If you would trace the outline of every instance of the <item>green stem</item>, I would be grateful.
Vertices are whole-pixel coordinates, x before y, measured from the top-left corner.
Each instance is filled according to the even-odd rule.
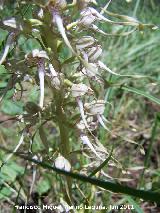
[[[65,124],[67,119],[63,112],[62,104],[63,100],[63,87],[61,91],[59,94],[56,94],[56,111],[58,123],[60,134],[60,152],[64,158],[66,158],[69,162],[70,160],[70,154],[69,156],[70,151],[69,138],[68,133],[68,129],[66,125]],[[65,199],[69,205],[72,205],[72,181],[70,177],[66,177],[66,186],[68,187],[65,187],[64,192]]]
[[[61,152],[64,157],[69,160],[69,155],[70,151],[69,144],[68,132],[67,128],[64,123],[64,119],[62,113],[63,113],[61,107],[60,109],[59,107],[58,112],[57,114],[59,119],[58,122],[60,133],[61,140],[60,149]]]

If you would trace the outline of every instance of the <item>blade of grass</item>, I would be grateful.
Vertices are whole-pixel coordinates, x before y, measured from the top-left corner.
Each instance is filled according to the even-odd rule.
[[[112,146],[112,149],[107,159],[105,161],[104,160],[102,164],[99,164],[101,165],[97,167],[89,176],[90,177],[94,176],[97,172],[101,170],[109,161],[111,159],[114,148],[114,146]]]
[[[157,98],[145,92],[135,88],[131,87],[122,86],[121,89],[124,90],[128,91],[129,92],[135,93],[139,95],[143,96],[154,102],[158,104],[160,104],[160,99]]]
[[[108,181],[101,180],[96,178],[93,178],[78,174],[77,173],[69,172],[56,168],[52,166],[47,163],[36,160],[27,156],[22,155],[22,154],[15,153],[13,154],[25,160],[27,160],[36,164],[36,165],[44,168],[62,175],[85,182],[90,183],[94,185],[102,188],[113,192],[116,193],[121,193],[136,197],[148,201],[148,200],[151,201],[158,203],[160,203],[160,193],[149,191],[135,189],[127,186],[121,185],[121,184]],[[9,150],[1,146],[0,145],[0,149],[1,149],[6,152],[13,152]]]
[[[135,200],[134,200],[129,196],[125,196],[126,200],[130,203],[129,204],[133,205],[136,212],[139,213],[144,213],[144,212]]]

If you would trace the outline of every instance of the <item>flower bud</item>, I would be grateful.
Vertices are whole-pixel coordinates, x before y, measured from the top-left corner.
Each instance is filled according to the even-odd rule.
[[[71,171],[71,166],[68,160],[63,157],[64,156],[60,156],[56,158],[54,163],[56,168],[64,170],[68,172]]]
[[[94,101],[90,103],[86,103],[85,105],[85,109],[91,113],[93,115],[98,115],[96,114],[102,115],[104,113],[105,107],[105,101],[103,100],[96,100],[98,101]]]
[[[60,81],[58,77],[58,73],[57,73],[52,65],[53,64],[49,64],[49,68],[51,73],[50,80],[51,78],[51,85],[55,88],[59,90],[60,88]]]
[[[89,48],[87,52],[87,53],[89,60],[89,61],[94,62],[99,58],[102,53],[102,49],[100,45],[97,45],[97,46]]]
[[[73,84],[71,88],[73,98],[74,97],[79,97],[84,95],[88,92],[92,92],[92,89],[87,86],[84,84]]]
[[[87,48],[94,44],[96,40],[92,37],[90,36],[83,36],[83,37],[78,40],[77,39],[76,45],[76,49],[80,50],[86,48]]]

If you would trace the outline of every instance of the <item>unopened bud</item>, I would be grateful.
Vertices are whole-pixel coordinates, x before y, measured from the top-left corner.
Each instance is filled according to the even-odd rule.
[[[71,171],[71,166],[68,160],[63,157],[64,156],[60,156],[56,158],[54,163],[56,168],[64,170],[68,172]]]

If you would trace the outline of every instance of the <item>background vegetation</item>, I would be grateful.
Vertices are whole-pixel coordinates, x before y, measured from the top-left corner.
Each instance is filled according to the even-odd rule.
[[[146,76],[142,78],[119,77],[107,74],[106,78],[111,86],[106,91],[105,100],[111,103],[106,106],[105,115],[110,122],[109,126],[113,134],[107,133],[102,127],[97,134],[100,141],[107,149],[111,154],[103,169],[106,175],[106,180],[139,189],[151,190],[153,192],[160,192],[160,143],[159,139],[160,121],[160,86],[160,62],[159,58],[160,48],[160,37],[159,30],[153,31],[147,29],[142,32],[138,31],[127,37],[108,37],[98,36],[102,43],[104,52],[103,57],[103,61],[114,71],[121,74],[138,75]],[[61,189],[65,187],[64,177],[58,175],[52,171],[47,169],[45,165],[39,167],[32,162],[22,159],[17,156],[13,156],[1,169],[0,176],[0,198],[1,202],[0,207],[1,212],[15,212],[14,204],[25,204],[26,200],[28,205],[53,204],[58,204],[64,199],[64,195]],[[26,83],[23,94],[22,99],[20,99],[20,86],[16,84],[17,94],[13,88],[7,88],[7,92],[0,104],[0,146],[10,150],[13,150],[19,139],[20,134],[17,134],[22,128],[20,124],[14,120],[15,116],[22,114],[25,110],[25,103],[31,101],[36,103],[38,100],[38,86],[31,87],[29,83]],[[106,206],[112,205],[133,204],[137,212],[160,212],[160,206],[154,202],[146,201],[127,195],[106,191],[89,183],[84,183],[74,180],[73,197],[76,204],[98,205],[102,204]],[[160,4],[158,0],[146,0],[118,1],[113,0],[109,7],[109,11],[136,17],[144,23],[152,23],[159,25]],[[44,129],[50,149],[48,155],[48,159],[42,159],[49,163],[54,160],[59,148],[59,133],[56,127],[50,122],[46,124]],[[27,138],[24,145],[18,151],[31,159],[34,155],[39,159],[45,155],[46,147],[39,133],[35,131],[34,142],[32,145],[32,153],[28,149],[30,142]],[[96,159],[92,162],[87,159],[82,148],[81,152],[72,158],[73,171],[83,174],[87,174],[91,172],[96,164]],[[18,41],[19,48],[23,53],[27,53],[34,49],[39,47],[37,42],[33,39],[21,36]],[[2,96],[10,78],[10,75],[3,65],[0,65],[0,92]],[[14,3],[9,3],[1,11],[0,18],[12,17],[15,13],[14,8]],[[4,47],[7,34],[6,30],[0,28],[0,47],[2,52]],[[75,152],[82,147],[76,142],[74,135],[70,134],[70,141],[73,145]],[[31,10],[29,6],[22,8],[22,12],[26,18],[31,16]],[[0,149],[0,159],[1,165],[7,155],[6,151]],[[117,26],[103,26],[104,31],[117,31]],[[36,170],[36,179],[31,195],[30,193],[34,172]],[[103,7],[107,1],[99,0],[98,3]],[[14,49],[9,52],[9,57],[12,58],[12,51],[17,51]],[[118,210],[118,212],[128,212],[123,210]],[[64,56],[68,53],[64,50]],[[99,172],[95,177],[99,178]],[[126,31],[128,27],[122,29]]]

